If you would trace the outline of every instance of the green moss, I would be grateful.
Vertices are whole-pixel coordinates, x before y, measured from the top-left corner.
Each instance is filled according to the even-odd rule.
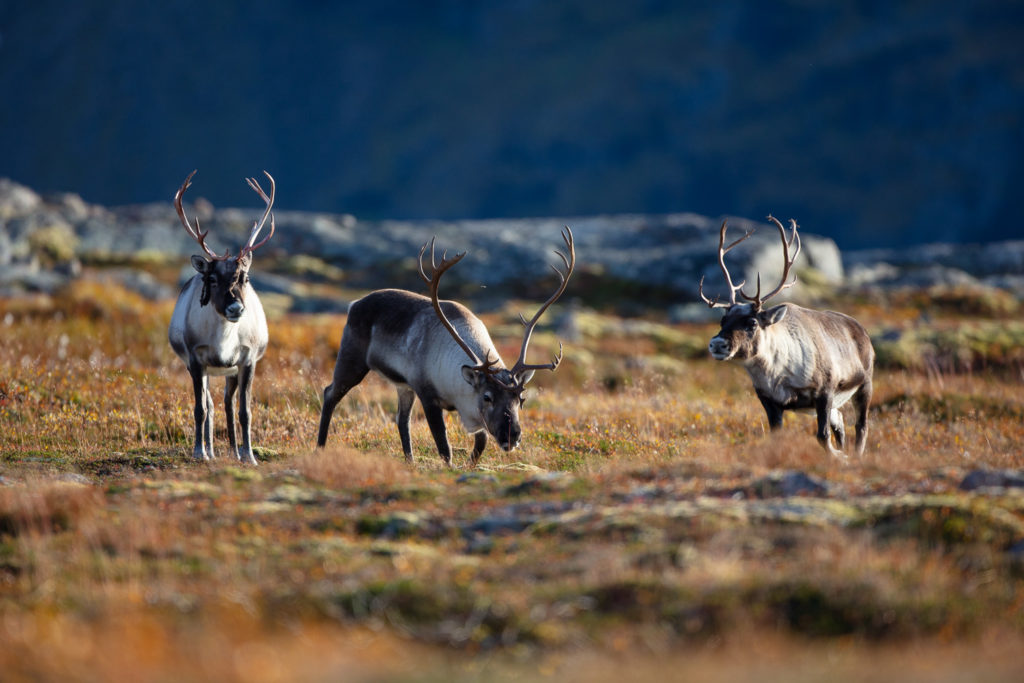
[[[78,239],[71,227],[64,223],[58,223],[53,225],[37,229],[30,234],[28,240],[31,252],[47,263],[60,263],[70,261],[75,255],[75,249],[78,243]]]
[[[1006,418],[1024,421],[1024,405],[1008,402],[1004,400],[976,394],[944,393],[940,395],[901,393],[880,402],[879,407],[883,409],[892,409],[900,411],[915,410],[937,423],[948,423],[963,419],[995,419]]]
[[[998,548],[1008,547],[1015,541],[1024,537],[1024,521],[1018,515],[1008,511],[996,501],[983,497],[961,496],[902,496],[889,499],[877,499],[866,503],[862,523],[884,538],[908,537],[933,546],[952,546],[981,543]]]
[[[876,336],[873,341],[879,366],[912,369],[930,368],[953,372],[992,367],[1016,367],[1024,362],[1024,323],[1000,321],[983,321],[949,327],[924,326],[904,331],[892,332]]]
[[[378,537],[399,538],[414,536],[426,529],[427,524],[424,518],[412,512],[397,511],[390,514],[381,516],[373,515],[366,515],[359,518],[356,523],[356,531],[360,534]]]

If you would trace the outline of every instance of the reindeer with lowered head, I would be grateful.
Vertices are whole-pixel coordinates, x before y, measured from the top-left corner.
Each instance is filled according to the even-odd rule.
[[[185,180],[175,195],[174,204],[179,217],[188,234],[197,241],[206,256],[193,255],[190,262],[197,273],[182,287],[173,312],[168,333],[170,344],[185,363],[192,378],[195,400],[195,433],[193,457],[198,460],[214,459],[213,438],[214,430],[213,401],[209,387],[209,375],[220,375],[226,378],[224,401],[230,449],[241,462],[255,465],[250,433],[250,392],[257,361],[262,358],[268,343],[268,329],[263,308],[249,280],[252,253],[267,242],[274,234],[275,226],[271,212],[275,193],[275,180],[264,170],[270,184],[270,195],[266,194],[254,178],[246,178],[247,182],[266,204],[262,218],[254,223],[247,242],[234,257],[227,251],[219,257],[204,243],[209,231],[202,232],[197,218],[193,228],[182,207],[182,196],[191,184],[194,170]],[[243,443],[238,448],[234,420],[234,397],[240,388],[239,417]],[[270,215],[270,232],[257,244],[256,239]]]
[[[442,411],[457,411],[466,430],[475,437],[470,463],[475,467],[490,434],[505,452],[518,447],[522,435],[519,414],[526,386],[538,369],[556,370],[562,358],[562,348],[551,363],[535,365],[525,363],[532,332],[542,315],[565,291],[576,261],[572,233],[567,226],[562,235],[569,256],[556,251],[566,270],[564,274],[553,266],[561,284],[529,322],[522,318],[525,330],[519,357],[510,370],[505,367],[483,323],[463,305],[437,297],[441,276],[465,256],[465,251],[449,259],[443,253],[440,265],[435,262],[434,239],[429,242],[431,274],[424,271],[424,254],[428,245],[424,244],[419,253],[419,273],[429,289],[429,297],[399,289],[377,290],[351,304],[343,332],[332,383],[325,388],[317,445],[325,445],[333,412],[339,401],[373,369],[396,385],[398,397],[397,425],[406,461],[413,461],[409,430],[410,414],[414,399],[418,396],[439,453],[446,464],[451,465],[451,452]]]
[[[842,456],[831,444],[830,429],[840,450],[845,446],[845,430],[840,408],[852,399],[856,415],[856,452],[862,454],[866,445],[868,405],[872,394],[874,351],[864,327],[851,317],[838,312],[812,310],[790,303],[764,308],[768,300],[796,283],[796,275],[788,282],[790,271],[802,247],[796,221],[791,219],[791,236],[787,238],[785,227],[776,218],[768,216],[781,235],[784,264],[780,284],[762,297],[759,274],[755,297],[743,292],[744,282],[734,286],[724,260],[724,255],[751,235],[752,230],[726,246],[726,220],[720,227],[718,258],[730,295],[729,303],[709,300],[703,293],[703,277],[699,288],[700,296],[711,308],[725,308],[720,331],[709,342],[709,352],[714,359],[722,361],[737,359],[744,365],[753,382],[754,389],[766,412],[770,427],[773,431],[782,426],[783,412],[787,410],[814,410],[817,416],[817,440],[830,454]],[[747,303],[736,302],[738,292]]]

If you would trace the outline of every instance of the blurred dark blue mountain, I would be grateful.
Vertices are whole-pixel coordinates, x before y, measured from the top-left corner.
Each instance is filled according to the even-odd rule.
[[[39,189],[80,192],[89,202],[111,204],[168,201],[185,174],[199,167],[193,192],[222,206],[253,204],[242,178],[268,168],[278,178],[280,208],[353,213],[364,218],[456,218],[692,211],[710,215],[795,216],[807,231],[834,237],[842,247],[889,246],[930,241],[981,241],[1021,237],[1015,195],[1024,180],[1024,1],[713,2],[552,0],[190,1],[179,2],[8,0],[0,6],[0,174]]]

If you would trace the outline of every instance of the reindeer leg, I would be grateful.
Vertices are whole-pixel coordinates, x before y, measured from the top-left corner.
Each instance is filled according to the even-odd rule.
[[[204,427],[204,433],[207,452],[211,460],[216,459],[216,454],[214,448],[215,424],[215,406],[210,387],[210,380],[207,376],[205,391],[206,404],[207,408],[206,415],[206,421]]]
[[[396,421],[405,458],[408,463],[413,463],[413,456],[411,447],[410,430],[410,421],[411,411],[415,397],[415,393],[410,387],[403,385],[399,385],[397,390],[398,396],[398,409]]]
[[[346,327],[346,332],[343,336],[334,371],[333,382],[324,389],[323,402],[317,440],[317,447],[325,446],[331,419],[338,402],[355,386],[359,384],[366,376],[370,369],[366,362],[366,354],[365,345],[359,344],[352,341]]]
[[[824,393],[815,398],[815,406],[817,417],[817,438],[821,446],[831,455],[845,458],[844,454],[832,446],[829,430],[830,426],[831,414],[833,411],[833,397],[831,393]]]
[[[420,394],[419,398],[424,410],[425,415],[427,422],[435,441],[439,454],[447,465],[451,467],[451,450],[447,437],[442,408],[437,403],[432,396]]]
[[[242,440],[242,447],[237,452],[237,459],[245,464],[258,465],[252,451],[250,426],[251,422],[250,406],[251,402],[251,388],[255,370],[255,363],[241,366],[239,373],[238,381],[239,389],[239,418]]]
[[[868,430],[867,423],[868,409],[873,389],[870,377],[857,391],[852,398],[857,417],[856,422],[856,431],[855,446],[858,456],[863,455],[866,444]]]
[[[484,429],[475,434],[474,439],[474,447],[471,456],[470,465],[475,468],[478,464],[479,458],[487,443],[487,433]]]
[[[237,456],[238,455],[235,422],[234,397],[238,386],[238,377],[235,375],[226,377],[224,396],[224,406],[226,417],[227,432],[229,441],[230,451]]]
[[[771,432],[782,427],[783,419],[783,409],[780,404],[770,397],[757,391],[757,396],[765,410]]]
[[[839,409],[833,408],[830,414],[830,428],[835,439],[838,447],[841,451],[845,446],[845,427],[842,415]]]
[[[208,378],[204,367],[196,361],[191,361],[188,367],[193,383],[194,395],[194,447],[192,457],[197,460],[203,461],[211,459],[207,447],[208,438],[207,433],[207,416],[210,411],[207,399],[208,394],[207,390]]]

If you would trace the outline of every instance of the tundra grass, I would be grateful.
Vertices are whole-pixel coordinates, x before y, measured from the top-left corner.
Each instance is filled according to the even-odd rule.
[[[1021,472],[1024,404],[1021,369],[1001,360],[987,367],[885,364],[876,373],[868,453],[842,461],[825,456],[813,439],[813,416],[788,414],[782,434],[771,435],[742,368],[709,360],[698,352],[714,326],[643,323],[586,312],[578,339],[565,340],[565,361],[556,373],[538,373],[523,412],[524,447],[508,454],[489,446],[477,471],[466,468],[472,439],[448,416],[456,468],[443,467],[418,407],[413,418],[414,465],[404,464],[394,423],[395,391],[371,377],[340,402],[326,449],[313,450],[322,390],[330,379],[344,316],[280,316],[271,321],[272,345],[256,374],[253,435],[260,467],[241,467],[228,458],[220,406],[213,464],[191,461],[191,382],[164,338],[171,308],[110,288],[32,301],[0,302],[0,668],[6,680],[168,680],[602,680],[671,678],[685,671],[706,680],[1015,680],[1024,633],[1024,494],[1014,486],[963,490],[960,484],[976,470]],[[485,317],[505,358],[518,353],[515,317],[502,310]],[[906,310],[864,306],[857,314],[875,331],[907,325]],[[555,334],[538,330],[531,353],[543,357],[558,350]]]

